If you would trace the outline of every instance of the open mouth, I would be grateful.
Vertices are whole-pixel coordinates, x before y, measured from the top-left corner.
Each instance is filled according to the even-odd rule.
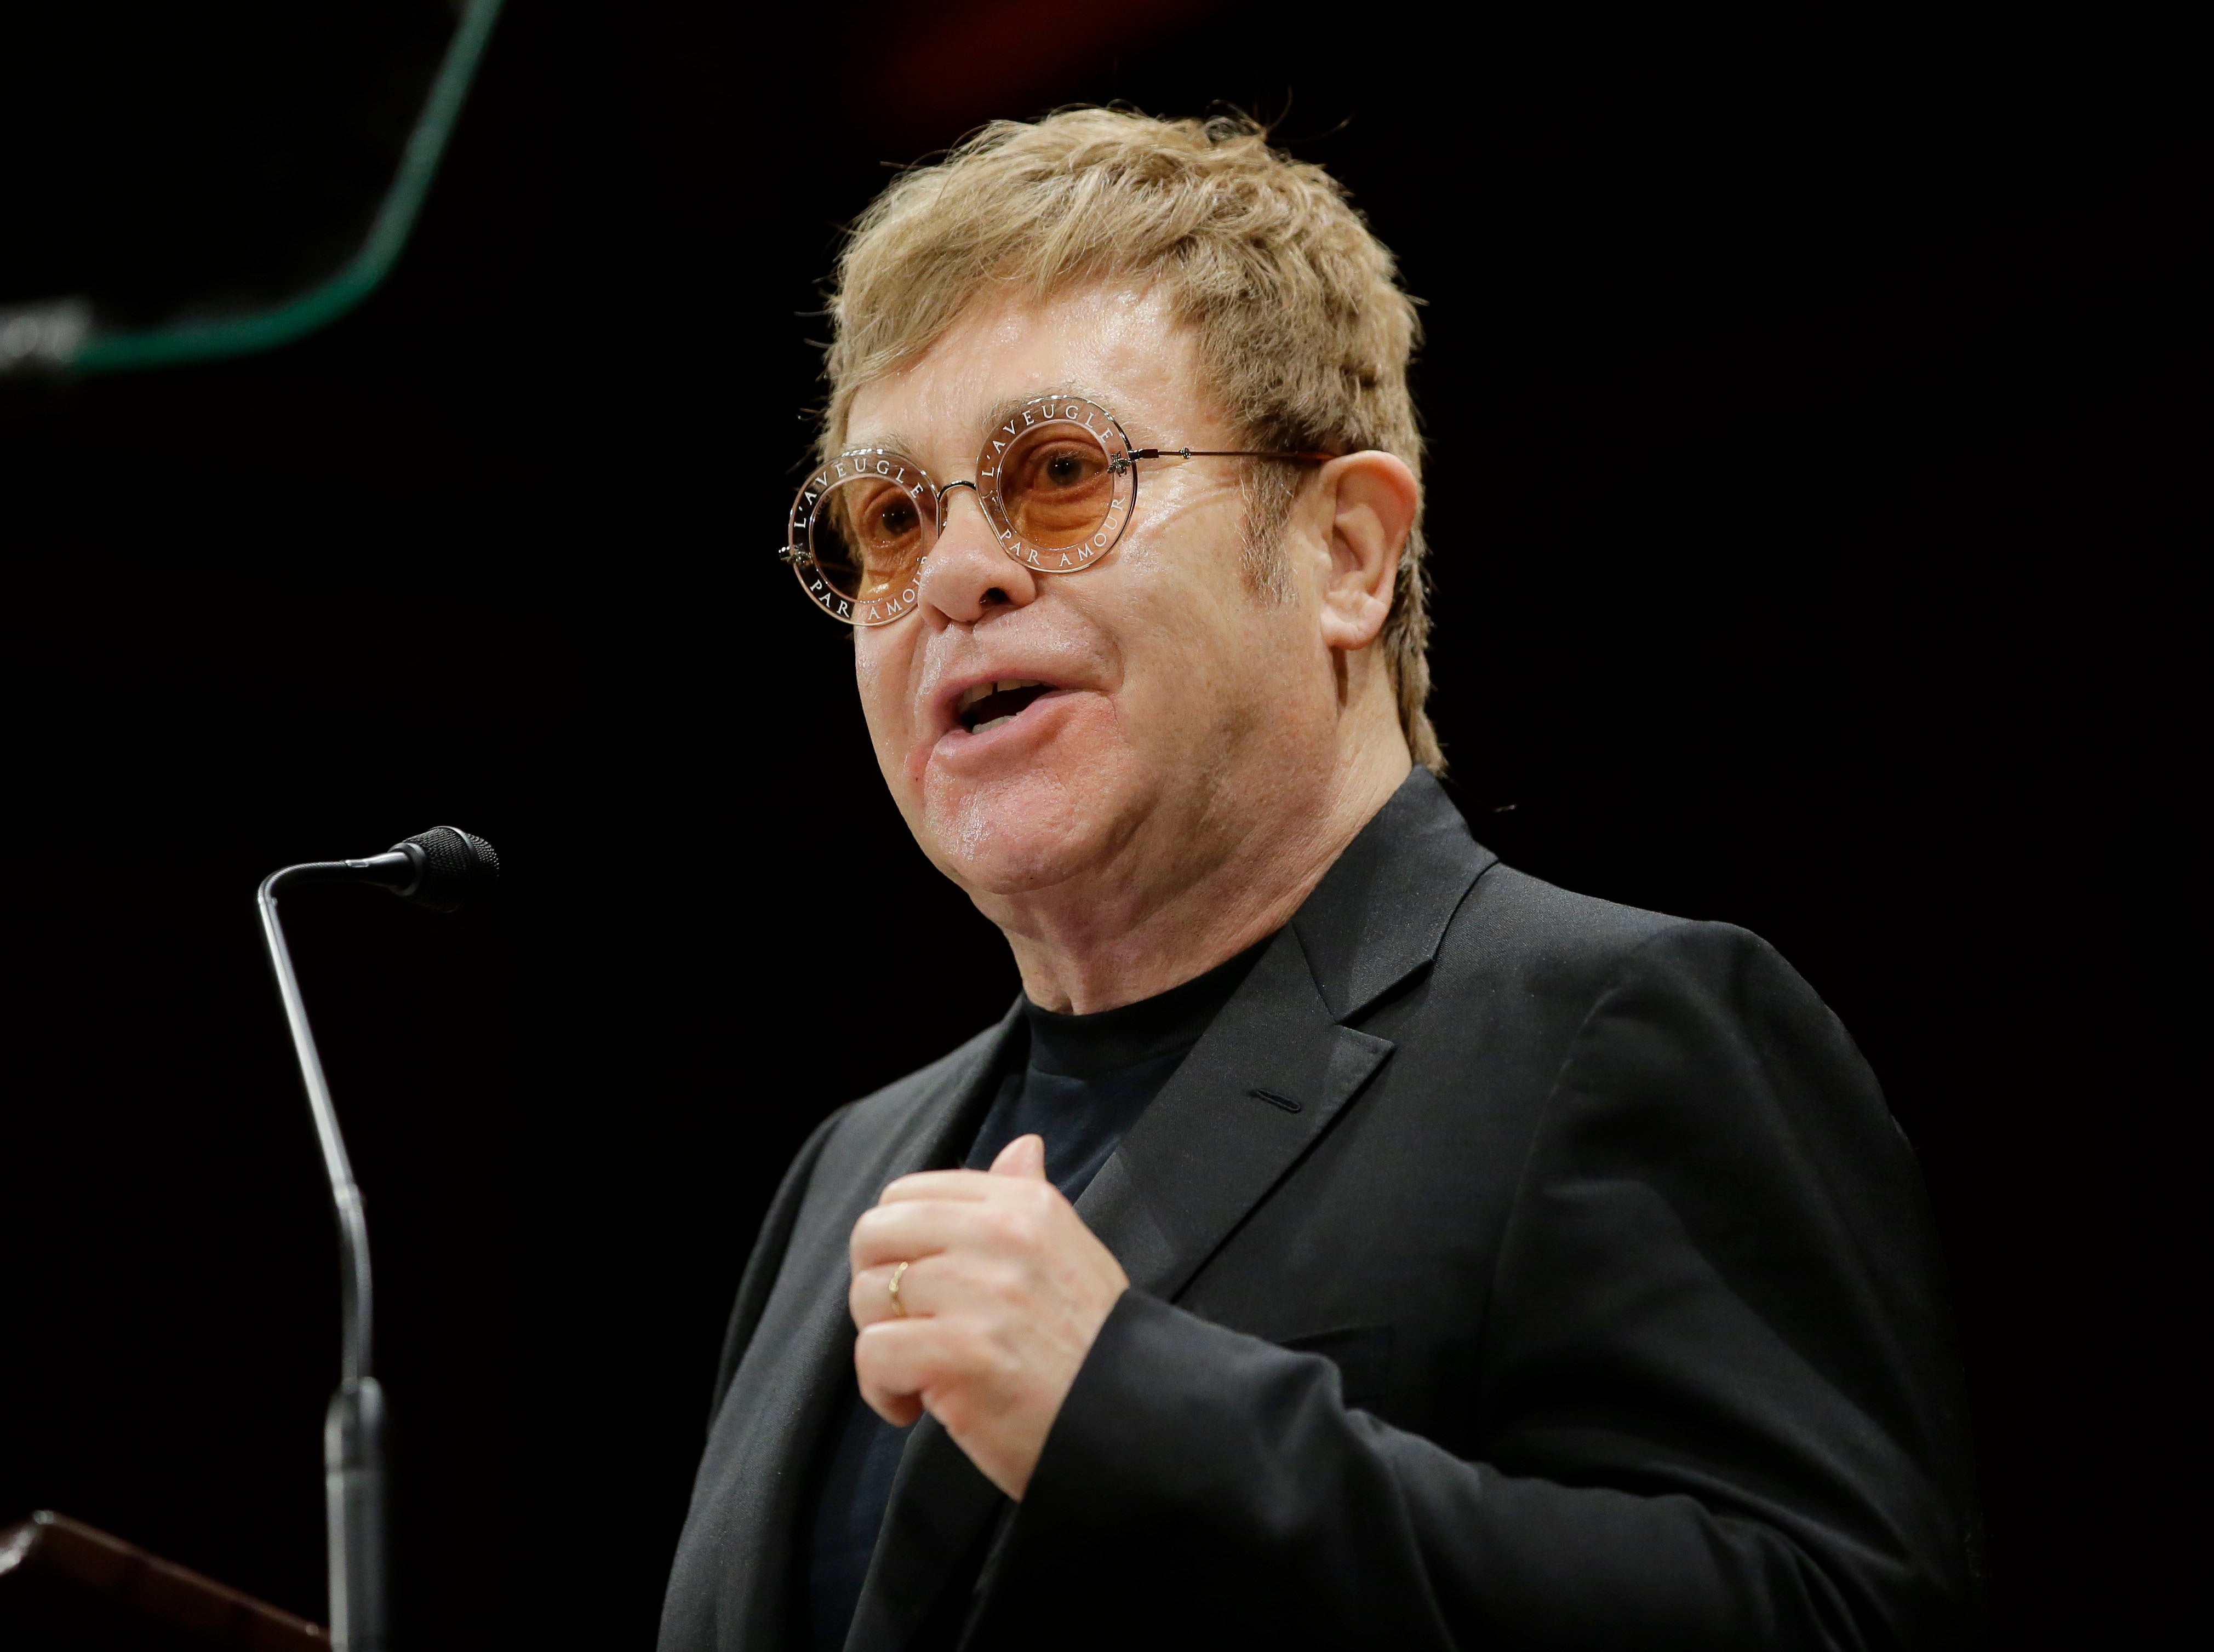
[[[1033,701],[1052,690],[1052,685],[1031,680],[1003,680],[975,684],[961,693],[956,714],[963,727],[970,734],[980,734],[1014,718]]]

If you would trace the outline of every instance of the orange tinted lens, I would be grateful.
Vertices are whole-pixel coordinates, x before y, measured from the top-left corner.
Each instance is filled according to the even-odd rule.
[[[1089,539],[1106,521],[1116,485],[1107,452],[1098,439],[1081,424],[1051,421],[1024,432],[1008,449],[999,465],[998,490],[1007,527],[1028,544],[1044,549],[1074,547]]]
[[[914,496],[898,484],[868,475],[834,485],[816,503],[809,526],[810,548],[824,578],[841,594],[859,602],[879,601],[904,589],[927,550],[935,528]]]

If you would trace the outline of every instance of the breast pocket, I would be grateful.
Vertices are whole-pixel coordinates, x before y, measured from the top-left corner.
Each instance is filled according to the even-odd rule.
[[[1331,1360],[1341,1374],[1343,1400],[1348,1406],[1371,1410],[1384,1400],[1390,1391],[1394,1333],[1391,1326],[1367,1326],[1330,1330],[1293,1338],[1280,1344],[1291,1351],[1318,1354]]]

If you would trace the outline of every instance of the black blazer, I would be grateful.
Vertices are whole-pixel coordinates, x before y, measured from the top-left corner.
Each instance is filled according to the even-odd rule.
[[[1498,864],[1419,768],[1302,905],[1077,1205],[1132,1278],[1076,1380],[1018,1509],[994,1490],[931,1418],[910,1437],[849,1646],[1129,1647],[1192,1643],[1564,1649],[1954,1647],[1972,1638],[1965,1417],[1934,1243],[1915,1161],[1849,1034],[1804,982],[1757,936],[1569,894]],[[710,1432],[663,1611],[662,1652],[783,1647],[793,1637],[806,1483],[853,1390],[846,1241],[852,1224],[896,1174],[959,1161],[1018,1018],[1013,1015],[951,1054],[827,1119],[796,1159],[757,1241],[730,1325]]]

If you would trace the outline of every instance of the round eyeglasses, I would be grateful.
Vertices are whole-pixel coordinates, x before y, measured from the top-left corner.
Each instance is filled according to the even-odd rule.
[[[1134,448],[1118,422],[1101,406],[1079,396],[1060,394],[1026,400],[993,427],[977,459],[976,480],[937,485],[921,465],[890,448],[850,448],[819,467],[799,489],[789,516],[787,543],[780,552],[812,600],[834,618],[858,626],[882,625],[902,618],[919,604],[924,564],[945,526],[950,497],[957,488],[972,489],[1005,554],[1037,573],[1075,573],[1094,565],[1123,537],[1135,507],[1138,463],[1223,456],[1323,463],[1336,455],[1322,453]]]

